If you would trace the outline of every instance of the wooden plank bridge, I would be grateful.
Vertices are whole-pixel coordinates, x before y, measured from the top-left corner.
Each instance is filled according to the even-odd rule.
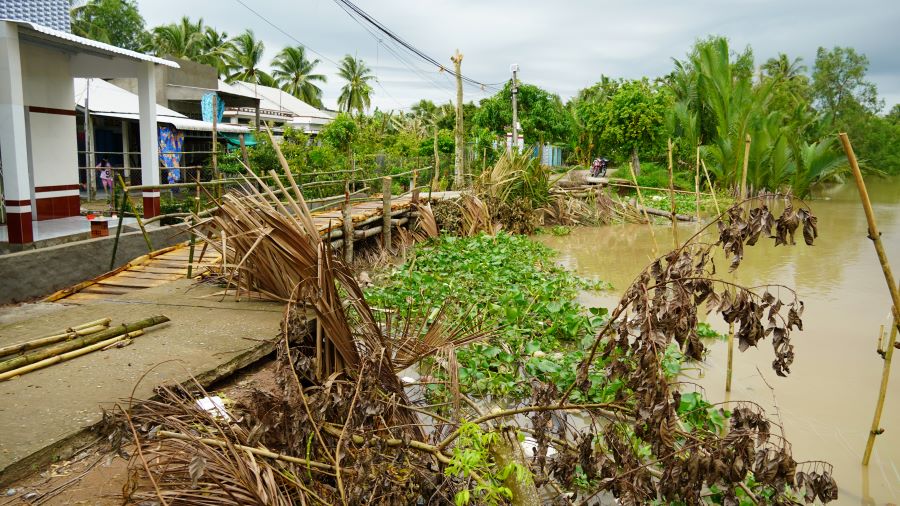
[[[178,245],[149,253],[137,258],[118,268],[102,275],[57,292],[44,299],[49,302],[82,303],[125,296],[139,290],[159,286],[188,276],[190,249],[186,242]],[[377,201],[367,200],[350,203],[349,214],[352,226],[344,227],[345,208],[312,211],[313,220],[322,237],[332,239],[335,246],[343,245],[343,232],[349,228],[353,233],[355,241],[383,233],[385,209],[390,206],[391,228],[403,225],[411,207],[413,197],[409,195],[392,198]],[[221,256],[217,253],[211,255],[207,250],[201,257],[201,251],[195,251],[190,272],[193,278],[199,278],[208,268],[221,262]]]

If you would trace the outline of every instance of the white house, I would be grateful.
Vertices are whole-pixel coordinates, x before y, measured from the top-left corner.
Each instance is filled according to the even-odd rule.
[[[68,32],[68,0],[35,0],[27,2],[0,2],[0,140],[0,158],[2,162],[3,200],[5,204],[9,243],[23,245],[34,241],[32,222],[77,215],[79,211],[78,163],[73,78],[99,78],[132,77],[138,80],[138,107],[142,181],[147,185],[159,184],[155,66],[162,65],[177,68],[177,63],[75,36]],[[144,216],[159,215],[159,191],[143,192]]]
[[[249,95],[259,98],[259,116],[262,121],[271,121],[280,126],[288,125],[307,134],[315,135],[319,133],[323,127],[332,121],[336,114],[329,111],[321,110],[280,89],[247,82],[237,81],[230,84],[220,83],[220,89],[227,87],[232,93]],[[224,118],[234,123],[250,123],[253,119],[254,110],[247,108],[229,108],[226,103]]]

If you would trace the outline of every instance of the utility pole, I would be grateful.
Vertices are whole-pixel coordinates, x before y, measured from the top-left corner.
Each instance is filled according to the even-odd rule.
[[[518,87],[517,86],[517,73],[519,69],[518,64],[512,64],[510,68],[512,72],[512,88],[511,92],[512,96],[512,141],[510,147],[510,151],[513,152],[513,146],[515,146],[517,151],[518,145],[517,139],[518,137],[517,100]]]
[[[463,55],[457,50],[450,60],[454,63],[455,69],[457,92],[455,135],[455,167],[454,190],[458,190],[462,189],[464,182],[465,147],[464,143],[463,126],[463,90],[461,72],[461,63],[463,59]]]

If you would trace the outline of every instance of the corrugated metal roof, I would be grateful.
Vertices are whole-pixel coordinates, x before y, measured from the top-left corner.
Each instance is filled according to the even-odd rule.
[[[88,107],[92,115],[104,116],[128,119],[140,120],[138,96],[122,88],[101,79],[90,79],[90,96],[88,102]],[[212,131],[212,123],[189,118],[178,112],[157,104],[157,122],[168,123],[181,130],[204,131]],[[74,78],[75,101],[78,106],[84,108],[87,95],[88,80],[83,78]],[[232,133],[246,133],[250,130],[245,126],[223,123],[219,123],[216,131]]]
[[[0,0],[0,18],[23,20],[37,23],[67,32],[71,32],[70,21],[70,0]]]
[[[78,36],[62,31],[38,24],[20,20],[12,19],[0,19],[0,21],[8,21],[30,30],[76,47],[88,48],[118,55],[141,61],[147,61],[174,68],[181,68],[176,62],[126,49]]]
[[[249,93],[260,98],[260,108],[274,110],[284,111],[294,116],[299,116],[321,118],[330,121],[333,116],[303,101],[280,89],[242,81],[236,81],[230,85],[238,89],[243,89],[245,93]]]

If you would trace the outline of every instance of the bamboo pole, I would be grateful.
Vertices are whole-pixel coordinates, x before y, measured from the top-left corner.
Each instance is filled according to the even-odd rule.
[[[712,195],[714,204],[716,209],[717,216],[722,214],[716,197],[715,188],[712,182],[704,160],[700,159],[700,163],[703,169],[711,195]]]
[[[31,372],[93,352],[107,347],[129,338],[137,337],[143,334],[143,330],[137,330],[132,332],[124,333],[106,340],[101,341],[91,345],[58,355],[15,369],[0,374],[0,381],[4,381]]]
[[[673,159],[672,155],[673,145],[670,137],[667,144],[668,152],[668,169],[669,187],[670,209],[670,215],[674,247],[676,250],[678,247],[677,227],[676,218],[676,207],[674,191]]]
[[[196,442],[222,448],[227,448],[232,447],[256,455],[296,464],[306,467],[331,471],[335,468],[328,464],[318,462],[290,456],[269,451],[264,449],[242,445],[211,438],[200,438],[178,433],[165,430],[158,430],[156,436],[162,438],[175,439],[183,441]]]
[[[11,370],[46,359],[53,356],[65,353],[126,333],[145,328],[169,321],[169,317],[158,315],[130,324],[124,324],[102,331],[73,339],[47,348],[22,355],[12,359],[0,362],[0,373]]]
[[[126,201],[131,210],[134,215],[148,247],[148,251],[153,252],[153,247],[150,238],[146,230],[142,220],[131,202],[130,198],[126,190],[125,195]],[[126,186],[122,177],[121,174],[118,174],[119,181],[123,188],[127,187]]]
[[[113,249],[109,269],[112,270],[115,266],[117,251],[126,212],[126,204],[128,196],[128,189],[123,185],[122,188],[122,197],[118,216],[119,220],[117,224],[115,240],[113,244]],[[120,179],[120,185],[122,180]]]
[[[874,447],[875,437],[884,431],[879,427],[890,376],[891,363],[897,332],[898,322],[900,322],[900,289],[895,280],[882,242],[866,187],[851,144],[846,133],[840,133],[839,136],[854,176],[868,224],[868,236],[872,241],[877,254],[892,301],[893,325],[885,350],[882,375],[876,407],[862,462],[864,466],[868,465]]]
[[[219,180],[220,178],[217,162],[217,144],[218,102],[217,94],[212,94],[212,129],[211,133],[212,147],[212,152],[211,157],[212,161],[213,179]],[[222,195],[222,189],[220,184],[216,188],[216,198],[220,199]],[[199,180],[199,175],[197,179]]]
[[[353,241],[353,233],[352,206],[350,202],[350,197],[349,180],[345,185],[345,201],[342,207],[342,221],[344,260],[348,266],[352,264],[354,256]]]
[[[732,321],[729,326],[727,337],[727,360],[726,383],[726,392],[730,392],[731,390],[733,366],[734,331],[734,325]]]
[[[195,246],[195,234],[191,232],[189,242],[189,246],[188,265],[186,278],[190,280],[193,276],[193,269]],[[194,230],[195,220],[195,216],[200,212],[200,188],[199,184],[196,187],[194,212],[191,218],[191,231]],[[197,174],[196,179],[197,183],[199,183],[199,176]]]
[[[100,331],[108,327],[111,321],[110,317],[101,319],[72,327],[60,333],[0,348],[0,357],[22,352],[66,340]]]
[[[647,206],[645,205],[643,197],[638,183],[636,177],[634,170],[630,170],[637,194],[640,206],[645,218],[647,221],[651,236],[654,246],[654,250],[653,255],[656,256],[659,248],[655,238],[655,235],[653,231],[652,222],[650,216],[647,211]]]
[[[699,143],[696,149],[695,178],[696,210],[695,208],[697,220],[699,222],[701,217],[700,214],[700,148]]]
[[[747,198],[747,183],[748,169],[750,148],[751,142],[751,138],[749,134],[747,134],[745,140],[745,146],[743,164],[741,183],[740,194],[739,198],[743,199]]]
[[[382,179],[382,216],[383,220],[382,229],[382,244],[384,249],[389,252],[391,248],[391,202],[392,178],[388,176]]]

